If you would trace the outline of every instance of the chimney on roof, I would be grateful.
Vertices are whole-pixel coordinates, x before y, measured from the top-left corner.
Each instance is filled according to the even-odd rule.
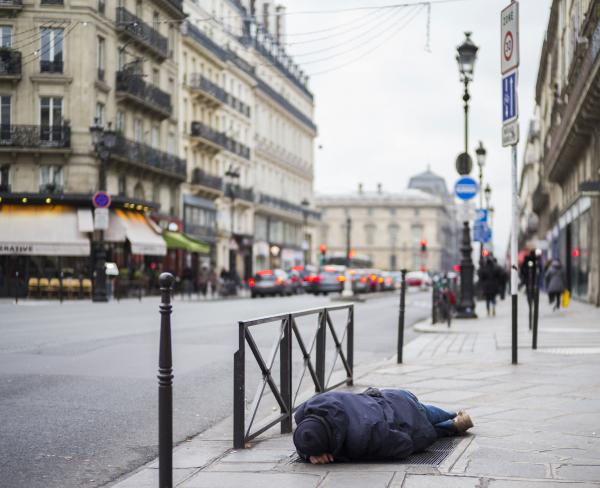
[[[358,193],[361,194],[363,193],[363,183],[359,183],[358,186]]]
[[[383,184],[379,183],[377,185],[377,192],[378,194],[382,194],[382,185]]]

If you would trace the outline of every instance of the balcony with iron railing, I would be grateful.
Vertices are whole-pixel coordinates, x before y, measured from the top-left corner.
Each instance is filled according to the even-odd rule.
[[[54,60],[40,60],[40,72],[43,73],[62,74],[64,70],[64,61],[56,59]]]
[[[156,30],[144,22],[138,17],[123,7],[117,7],[116,20],[117,30],[124,36],[128,37],[131,41],[136,43],[139,47],[148,51],[160,60],[166,59],[168,55],[168,42],[167,38],[163,36]]]
[[[110,155],[114,159],[129,163],[141,168],[158,172],[162,174],[182,181],[186,179],[187,171],[185,161],[177,156],[161,151],[145,144],[129,140],[122,136],[118,135],[116,141],[115,147],[111,151]]]
[[[205,171],[200,168],[196,168],[192,171],[191,184],[206,187],[219,192],[223,191],[223,179],[219,176],[207,174]]]
[[[184,227],[185,233],[201,241],[209,243],[215,243],[217,239],[217,231],[216,226],[212,227],[204,225],[192,224],[185,221]]]
[[[293,203],[283,199],[264,194],[260,194],[259,201],[260,204],[281,210],[307,216],[307,218],[311,218],[315,220],[320,220],[321,216],[320,212],[308,209],[301,205]]]
[[[171,102],[171,96],[154,85],[149,84],[144,81],[142,75],[132,71],[120,71],[116,73],[116,93],[118,97],[133,103],[139,107],[151,112],[157,117],[162,119],[170,117],[174,111]]]
[[[199,73],[192,73],[189,78],[189,87],[212,105],[217,106],[228,102],[228,95],[225,90]]]
[[[0,152],[20,150],[26,151],[33,150],[45,151],[46,150],[54,151],[59,150],[63,151],[70,149],[71,141],[70,139],[71,131],[69,126],[50,126],[28,125],[0,125]]]
[[[23,4],[22,0],[0,0],[0,15],[5,14],[14,15],[20,12],[23,8]]]
[[[183,25],[183,34],[194,40],[197,43],[225,63],[229,59],[229,55],[227,51],[221,47],[199,29],[189,22],[185,22]]]
[[[214,129],[199,121],[195,121],[191,123],[191,136],[195,139],[197,143],[204,147],[204,148],[216,153],[217,152],[224,148],[224,134]]]
[[[225,185],[225,192],[226,196],[230,198],[233,197],[239,200],[243,200],[250,203],[255,203],[255,196],[254,192],[252,188],[245,188],[238,184],[232,184],[230,183]]]
[[[21,79],[22,56],[21,52],[7,48],[0,48],[0,80],[17,80]]]

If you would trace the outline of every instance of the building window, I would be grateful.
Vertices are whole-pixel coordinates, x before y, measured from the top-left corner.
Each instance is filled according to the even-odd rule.
[[[153,26],[154,30],[159,31],[160,31],[160,22],[159,13],[156,11],[154,11],[153,14]]]
[[[8,165],[4,165],[0,166],[0,192],[10,192],[10,166]]]
[[[142,0],[137,0],[136,3],[136,7],[135,12],[137,17],[141,19],[143,19],[143,13]]]
[[[102,15],[106,14],[105,13],[105,0],[98,0],[98,13]]]
[[[157,68],[153,68],[152,73],[152,84],[157,87],[160,87],[160,73],[158,69]]]
[[[175,134],[171,131],[168,136],[167,147],[167,152],[170,154],[176,154],[175,140]]]
[[[102,102],[97,102],[96,107],[96,116],[97,122],[99,126],[103,127],[105,122],[105,106]]]
[[[123,68],[125,64],[125,51],[124,46],[119,46],[118,49],[117,57],[118,65],[118,69],[120,72]]]
[[[50,73],[62,73],[63,69],[64,29],[46,28],[41,28],[41,35],[40,60],[40,71]]]
[[[373,224],[367,224],[365,227],[366,240],[366,244],[369,245],[373,245],[374,243],[375,238],[376,226]]]
[[[134,190],[134,198],[137,200],[145,200],[145,194],[144,189],[141,183],[139,182],[135,185]]]
[[[12,26],[0,26],[0,47],[5,48],[11,48],[12,46]]]
[[[40,167],[40,193],[62,193],[63,187],[63,166],[51,165]]]
[[[160,186],[156,181],[153,185],[152,192],[152,200],[155,205],[160,206]]]
[[[123,133],[125,130],[125,126],[126,122],[125,119],[125,114],[123,111],[119,110],[116,115],[116,131]]]
[[[389,211],[390,211],[390,215],[395,216],[396,214],[396,209],[394,208],[390,208]]]
[[[118,195],[121,196],[126,196],[127,193],[126,188],[126,176],[124,175],[119,175],[118,182]]]
[[[159,127],[155,126],[153,126],[151,132],[151,146],[154,148],[159,148],[160,146],[160,132]]]
[[[395,254],[391,254],[393,255],[390,255],[390,260],[389,267],[390,265],[390,270],[395,271],[397,267],[397,257]]]
[[[134,121],[134,137],[136,142],[141,143],[143,142],[143,123],[142,119],[138,118],[137,117]]]
[[[105,76],[105,39],[102,37],[98,37],[97,40],[97,79],[104,82]]]
[[[11,140],[11,96],[0,96],[0,140]]]
[[[43,141],[61,141],[63,134],[62,129],[63,115],[62,98],[60,97],[42,97],[40,105],[40,139]]]
[[[423,227],[420,225],[413,225],[411,229],[413,243],[417,244],[421,241],[423,234]]]
[[[176,45],[175,38],[175,30],[173,26],[169,24],[168,37],[168,41],[169,57],[172,58],[174,57],[174,53]]]

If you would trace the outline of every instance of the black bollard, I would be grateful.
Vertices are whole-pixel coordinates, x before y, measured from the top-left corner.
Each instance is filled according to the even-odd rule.
[[[432,285],[432,309],[431,313],[432,317],[432,324],[436,324],[438,320],[437,315],[437,309],[438,311],[437,302],[437,292],[436,285],[435,281]]]
[[[401,364],[403,360],[404,327],[405,325],[405,304],[406,282],[406,276],[407,270],[402,268],[401,273],[401,287],[400,298],[399,321],[398,332],[397,355],[397,363]]]
[[[15,304],[18,304],[19,292],[19,271],[16,271],[15,278]]]
[[[59,300],[61,305],[63,302],[64,297],[63,296],[63,279],[64,275],[62,270],[60,271],[59,286]]]
[[[532,349],[537,349],[538,330],[539,308],[539,280],[538,271],[540,271],[537,255],[534,268],[534,283],[533,294],[534,292],[533,301],[533,324],[532,345]]]
[[[533,319],[533,309],[532,305],[533,295],[533,290],[535,278],[535,273],[534,264],[532,261],[528,261],[527,265],[526,278],[526,292],[528,307],[529,330],[532,331]]]
[[[162,273],[159,278],[161,294],[161,303],[159,307],[161,318],[159,354],[158,387],[159,445],[159,488],[173,488],[172,456],[173,434],[173,413],[172,390],[173,376],[171,342],[171,315],[172,311],[171,298],[171,290],[174,280],[173,274],[168,273]]]

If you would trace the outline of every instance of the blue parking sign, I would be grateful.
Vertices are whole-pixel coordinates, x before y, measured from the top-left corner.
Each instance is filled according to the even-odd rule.
[[[516,70],[503,77],[502,82],[502,103],[503,111],[502,115],[503,123],[510,122],[518,117],[517,90],[517,72]]]

